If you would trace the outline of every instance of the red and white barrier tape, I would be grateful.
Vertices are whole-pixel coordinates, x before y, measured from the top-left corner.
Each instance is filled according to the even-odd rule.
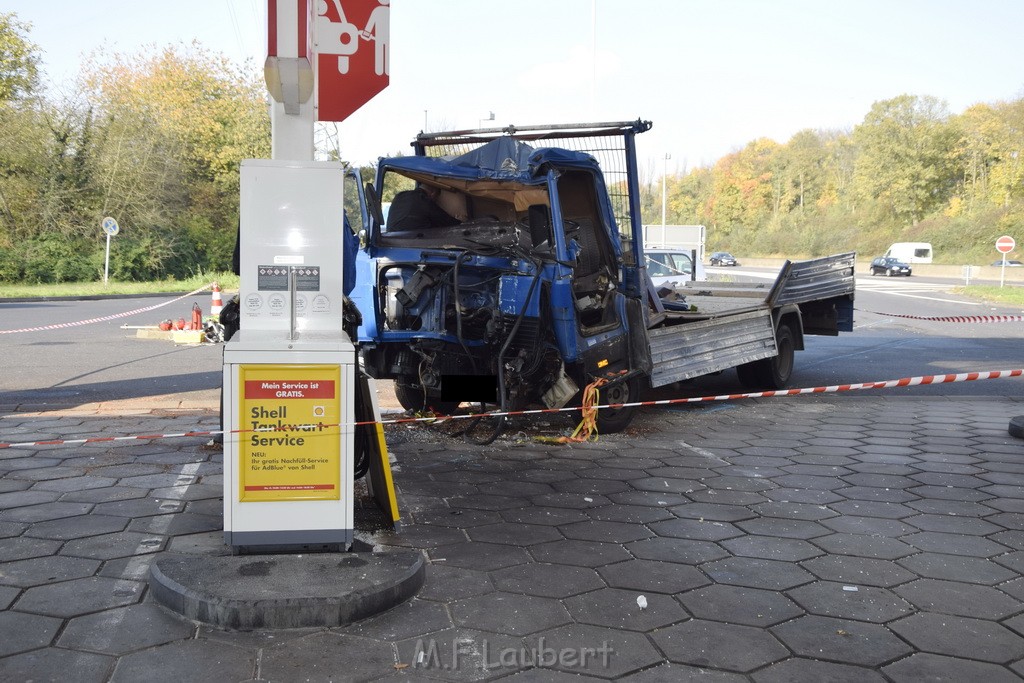
[[[199,293],[213,287],[214,283],[211,283],[171,300],[155,305],[121,313],[80,321],[28,328],[5,330],[0,330],[0,334],[9,334],[41,331],[73,327],[116,319],[150,311],[176,302]]]
[[[872,313],[881,316],[902,318],[938,322],[969,323],[985,323],[1018,322],[1024,321],[1024,316],[1008,315],[955,316],[926,317],[902,314],[882,313],[860,309],[856,309],[862,312]]]
[[[594,407],[598,409],[615,409],[627,407],[659,406],[689,403],[736,400],[747,398],[764,398],[813,394],[833,393],[858,390],[880,389],[1017,377],[1024,376],[1024,369],[1006,370],[912,377],[883,381],[794,389],[686,398],[599,405]],[[250,433],[301,430],[311,427],[341,427],[341,424],[306,425],[297,424],[282,428],[270,428],[226,431],[220,430],[192,431],[180,433],[109,437],[97,437],[80,439],[11,443],[0,442],[0,449],[19,447],[58,445],[75,445],[104,442],[128,441]],[[557,408],[442,416],[402,418],[387,420],[354,422],[348,426],[360,426],[378,424],[398,424],[424,422],[434,423],[452,420],[534,415],[579,411],[580,407]]]

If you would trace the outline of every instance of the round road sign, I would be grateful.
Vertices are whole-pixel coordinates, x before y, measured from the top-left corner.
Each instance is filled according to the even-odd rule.
[[[1012,252],[1015,248],[1015,239],[1011,236],[1005,235],[997,238],[995,245],[998,252],[1005,254]]]
[[[119,231],[119,226],[117,222],[114,218],[108,216],[108,217],[103,218],[101,225],[104,232],[111,236],[117,235]]]

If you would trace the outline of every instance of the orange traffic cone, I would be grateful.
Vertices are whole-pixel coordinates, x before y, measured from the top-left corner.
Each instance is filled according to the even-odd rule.
[[[213,285],[210,315],[214,317],[219,316],[223,306],[220,287],[218,283],[214,283]]]

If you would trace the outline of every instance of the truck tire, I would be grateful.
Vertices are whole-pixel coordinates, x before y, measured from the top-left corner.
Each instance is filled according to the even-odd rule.
[[[600,404],[603,405],[636,402],[640,400],[642,383],[640,376],[634,376],[623,381],[612,384],[600,391]],[[622,431],[629,425],[637,410],[637,406],[631,406],[620,408],[607,408],[598,410],[597,423],[598,433],[616,433]]]
[[[399,379],[395,381],[394,388],[397,400],[405,410],[418,411],[423,408],[424,400],[424,396],[422,390],[418,387],[413,387],[408,384],[404,383]]]
[[[737,374],[740,381],[744,386],[750,389],[767,390],[779,390],[786,387],[791,377],[794,364],[795,350],[795,337],[791,328],[787,324],[781,323],[776,332],[776,339],[778,354],[774,357],[751,362],[737,367]]]
[[[450,401],[432,400],[427,396],[425,401],[423,390],[418,386],[413,386],[411,382],[400,378],[395,380],[394,388],[396,397],[401,406],[407,411],[420,412],[428,407],[440,414],[449,415],[454,413],[460,405]]]

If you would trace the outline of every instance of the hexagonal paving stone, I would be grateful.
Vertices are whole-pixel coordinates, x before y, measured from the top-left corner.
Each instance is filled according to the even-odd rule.
[[[731,523],[712,521],[705,521],[690,519],[677,519],[662,522],[653,523],[647,526],[657,535],[663,537],[684,538],[696,540],[718,541],[743,535],[743,532]]]
[[[1020,611],[1020,604],[1005,593],[990,587],[930,579],[920,579],[892,589],[899,595],[915,605],[923,611],[977,618],[998,620]]]
[[[910,683],[918,681],[956,682],[967,681],[985,681],[985,683],[1008,683],[1021,680],[1004,667],[988,663],[967,660],[926,653],[918,653],[882,668],[884,674],[897,683]]]
[[[830,553],[894,560],[915,553],[915,549],[899,540],[886,537],[870,536],[855,534],[843,534],[838,533],[828,536],[815,538],[810,541]]]
[[[193,484],[198,481],[198,476],[181,474],[170,472],[162,473],[129,477],[121,479],[119,483],[124,486],[147,489],[152,489],[164,487],[185,486]]]
[[[685,479],[676,479],[661,477],[644,477],[646,478],[633,479],[628,482],[633,488],[642,491],[647,491],[656,493],[677,494],[687,494],[707,488],[704,484],[698,482]]]
[[[756,518],[757,514],[743,506],[708,503],[690,503],[671,507],[670,510],[676,515],[683,518],[729,522],[736,522],[743,520]]]
[[[343,633],[386,642],[402,640],[453,627],[453,625],[447,611],[443,605],[414,598],[392,608],[381,614],[359,621],[346,629]]]
[[[888,590],[883,588],[827,582],[822,581],[792,589],[789,593],[789,597],[810,613],[838,618],[883,623],[911,613],[914,609],[911,605]]]
[[[672,594],[692,589],[707,584],[709,580],[699,571],[689,565],[651,560],[636,559],[601,567],[598,571],[610,587],[652,592]]]
[[[477,541],[518,546],[528,546],[553,541],[561,540],[563,537],[559,531],[553,527],[533,524],[521,524],[502,522],[501,523],[479,526],[468,529],[467,533],[472,540]]]
[[[894,537],[898,537],[915,532],[916,528],[905,523],[894,519],[862,516],[847,514],[821,521],[822,525],[841,533]]]
[[[148,602],[74,618],[69,621],[57,644],[65,648],[119,655],[189,637],[195,630],[194,624],[154,603]]]
[[[185,512],[174,514],[149,516],[131,521],[127,530],[148,534],[171,535],[180,535],[223,530],[223,515],[206,515]]]
[[[768,536],[745,536],[721,541],[721,545],[735,555],[785,561],[800,561],[823,554],[821,550],[804,540],[788,538],[779,538]]]
[[[625,543],[650,537],[651,533],[643,526],[639,524],[630,524],[618,522],[588,521],[563,525],[558,528],[567,538],[586,541],[618,543]]]
[[[730,555],[718,545],[710,542],[684,539],[658,537],[634,542],[626,545],[626,549],[638,559],[658,560],[685,564],[696,565],[715,560],[724,558]]]
[[[626,673],[648,667],[663,661],[662,655],[655,649],[643,634],[613,630],[596,626],[580,624],[572,624],[531,636],[526,639],[527,648],[538,655],[539,662],[558,670],[570,673],[617,679]]]
[[[665,652],[670,661],[699,666],[707,666],[741,672],[747,672],[785,658],[790,653],[764,629],[694,619],[684,623],[659,630],[651,636],[660,649]]]
[[[755,505],[752,510],[763,518],[780,518],[790,520],[817,521],[837,516],[837,513],[821,504],[813,504],[781,500]]]
[[[5,634],[0,640],[0,659],[13,654],[47,646],[51,641],[61,625],[61,620],[53,618],[11,611],[0,611],[0,633]],[[28,679],[8,678],[4,680],[26,680]]]
[[[887,680],[880,674],[869,668],[855,666],[795,657],[770,666],[753,674],[753,678],[756,683],[818,683],[825,680],[831,683],[883,683]]]
[[[403,680],[406,676],[424,680],[475,681],[488,680],[513,673],[533,665],[534,658],[532,654],[524,651],[522,638],[468,629],[453,628],[396,643],[398,661],[394,666],[402,666]],[[349,656],[358,657],[358,652],[353,652]],[[297,680],[293,677],[286,680]]]
[[[566,610],[558,600],[497,591],[486,594],[453,602],[449,604],[453,619],[458,626],[490,632],[521,636],[572,622]]]
[[[998,515],[991,516],[986,520],[976,518],[950,515],[922,514],[903,520],[923,531],[985,536],[1001,531],[1002,527],[992,523]]]
[[[122,517],[105,516],[97,514],[63,518],[34,524],[25,532],[27,536],[60,540],[67,540],[105,534],[124,530],[129,520]]]
[[[988,585],[993,585],[1015,578],[1017,573],[988,559],[933,553],[921,553],[900,559],[898,563],[922,577]]]
[[[754,626],[767,626],[787,620],[803,614],[803,610],[779,592],[762,590],[737,586],[714,585],[681,594],[678,598],[694,617],[706,620]]]
[[[466,535],[461,529],[426,525],[409,525],[401,527],[398,532],[387,537],[387,544],[402,547],[425,549],[465,542]]]
[[[127,487],[112,486],[65,493],[59,500],[63,502],[100,503],[113,502],[141,498],[149,494],[149,490]]]
[[[176,500],[160,500],[149,497],[135,499],[97,504],[94,512],[100,514],[134,518],[139,517],[160,515],[181,512],[185,507],[185,502]]]
[[[163,548],[164,539],[157,535],[132,532],[119,532],[69,541],[60,551],[63,555],[105,560],[117,558],[158,552]]]
[[[828,660],[863,666],[876,666],[913,652],[910,647],[883,626],[856,621],[809,615],[772,627],[770,631],[797,655],[820,660]]]
[[[106,681],[114,664],[114,658],[97,654],[73,651],[50,647],[0,659],[0,679],[10,681],[60,681],[72,679],[81,683]]]
[[[915,575],[893,561],[840,555],[828,555],[801,562],[802,566],[820,579],[848,584],[890,587],[915,579]]]
[[[1024,638],[995,622],[933,613],[918,613],[890,624],[889,628],[915,646],[918,650],[937,654],[1006,664],[1024,657]]]
[[[502,517],[496,512],[490,511],[452,509],[444,509],[421,512],[415,514],[415,523],[464,529],[481,525],[498,523],[502,521]]]
[[[417,595],[418,598],[446,602],[494,591],[494,586],[486,572],[452,566],[446,566],[442,563],[431,564],[428,569],[425,583]]]
[[[619,544],[591,541],[563,540],[532,546],[529,551],[536,561],[585,567],[597,567],[630,559],[630,554]]]
[[[736,585],[773,590],[785,590],[813,580],[813,576],[795,563],[784,562],[754,558],[743,558],[733,557],[703,565],[702,569],[714,582],[731,585]]]
[[[53,555],[61,546],[61,541],[23,537],[0,538],[0,559],[7,561],[19,560]]]
[[[497,588],[504,591],[542,597],[564,598],[603,587],[604,583],[593,569],[559,564],[529,563],[492,572],[491,577]]]
[[[435,563],[444,562],[446,566],[453,566],[484,571],[490,571],[525,563],[530,561],[530,555],[523,549],[505,545],[476,542],[471,541],[438,547],[430,551],[431,561]]]
[[[587,495],[572,493],[552,493],[535,496],[530,500],[532,504],[542,507],[565,508],[579,510],[611,504],[609,498],[597,494]]]
[[[54,479],[43,481],[33,486],[33,490],[39,490],[52,491],[64,493],[84,491],[94,489],[109,488],[115,484],[116,480],[111,478],[88,476],[80,476],[76,477]]]
[[[91,576],[95,573],[100,565],[99,561],[90,559],[67,557],[57,555],[30,559],[0,564],[0,584],[27,587]]]
[[[564,605],[576,622],[617,629],[648,631],[686,620],[690,617],[677,602],[669,596],[656,594],[643,595],[645,607],[641,608],[637,600],[641,594],[637,591],[612,588],[603,588],[598,590],[575,596],[564,601]]]
[[[111,608],[129,605],[137,602],[141,599],[145,585],[139,582],[101,577],[90,577],[28,588],[14,606],[20,611],[59,617],[72,617]]]
[[[596,508],[591,508],[586,511],[589,517],[595,520],[641,524],[676,518],[668,509],[645,506],[615,504]]]
[[[558,507],[550,507],[530,505],[522,508],[500,511],[500,519],[494,522],[505,521],[511,523],[533,524],[537,525],[556,526],[574,522],[585,521],[590,518],[581,510]]]
[[[836,491],[826,490],[783,488],[770,489],[763,492],[764,497],[776,502],[817,506],[822,506],[844,500],[843,496]]]
[[[155,671],[165,680],[187,681],[192,680],[243,680],[255,671],[255,651],[248,651],[219,642],[202,639],[189,639],[159,646],[123,656],[117,661],[111,682],[152,680]],[[273,668],[267,669],[268,663],[272,668],[275,660],[272,655],[273,648],[266,648],[263,655],[264,676],[273,677],[277,672]],[[352,666],[357,666],[356,656],[350,653]],[[337,650],[321,654],[328,656],[334,654]],[[321,673],[311,666],[312,672]],[[316,657],[316,653],[310,653],[309,657]]]
[[[618,679],[621,683],[677,683],[681,681],[694,681],[698,680],[704,683],[746,683],[749,679],[741,674],[688,666],[672,663],[665,663],[649,669]]]
[[[939,552],[949,554],[976,557],[991,557],[1007,552],[1008,548],[985,538],[960,534],[929,532],[920,532],[902,537],[901,541],[927,552]]]

